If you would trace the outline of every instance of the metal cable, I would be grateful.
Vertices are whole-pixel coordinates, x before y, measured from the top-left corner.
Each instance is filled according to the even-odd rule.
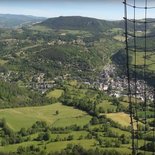
[[[154,118],[153,122],[155,123],[155,87],[154,89],[154,93],[152,94],[154,94],[153,98],[153,102],[154,112]],[[155,146],[155,125],[153,125],[153,146]],[[154,147],[153,154],[154,155],[155,155],[155,149]]]
[[[145,39],[144,52],[144,64],[143,71],[144,85],[144,102],[145,116],[144,122],[145,126],[145,132],[144,132],[146,136],[147,130],[147,125],[146,127],[147,123],[147,105],[146,90],[146,68],[147,60],[146,62],[147,52],[147,23],[145,22],[145,32],[144,30],[145,35]],[[147,20],[147,2],[148,4],[147,0],[145,0],[145,21]],[[144,155],[146,154],[146,137],[144,140]]]
[[[124,17],[125,21],[125,36],[126,52],[126,65],[127,69],[128,85],[128,97],[129,103],[130,119],[131,127],[132,143],[132,155],[135,155],[135,140],[134,142],[135,136],[134,130],[133,117],[133,104],[131,100],[131,93],[130,80],[131,82],[130,77],[130,71],[129,67],[130,68],[129,62],[129,58],[128,43],[128,34],[127,36],[128,32],[128,28],[127,17],[128,17],[127,12],[127,5],[126,0],[124,0],[124,9],[125,19]]]
[[[126,61],[128,84],[128,88],[129,108],[131,125],[132,145],[132,155],[134,155],[138,154],[139,148],[139,121],[143,121],[144,125],[144,128],[143,133],[146,137],[147,129],[147,108],[148,104],[147,103],[147,99],[148,91],[153,93],[153,89],[149,90],[147,90],[147,82],[146,82],[149,77],[147,77],[147,73],[151,73],[146,71],[149,64],[147,64],[147,59],[149,59],[148,55],[149,56],[155,55],[154,54],[155,48],[151,48],[151,47],[147,48],[147,39],[155,37],[155,34],[151,35],[147,33],[148,24],[153,23],[155,23],[155,20],[149,19],[147,19],[148,9],[155,9],[155,7],[148,7],[148,0],[145,0],[145,5],[144,7],[136,6],[136,0],[134,0],[134,4],[132,5],[128,3],[127,4],[127,0],[124,0],[124,10],[125,18],[124,16],[125,24],[125,31],[126,57]],[[142,93],[143,97],[143,106],[142,110],[144,111],[144,118],[140,119],[139,118],[138,114],[139,108],[138,110],[136,106],[137,104],[137,95]],[[143,73],[143,74],[142,78],[144,82],[143,85],[143,89],[141,93],[137,92],[137,88],[138,74],[139,69],[142,69]],[[136,19],[136,9],[142,9],[145,11],[144,14],[145,16],[143,20],[140,20]],[[141,65],[137,64],[137,52],[142,52],[144,53],[143,57],[143,64]],[[134,10],[134,15],[133,19],[128,19],[128,7],[132,7]],[[139,36],[136,34],[138,26],[138,24],[142,24],[140,25],[143,26],[143,31],[144,35]],[[143,46],[145,47],[140,47],[140,45],[137,45],[137,39],[140,38],[144,39],[144,43]],[[155,88],[154,90],[154,94],[153,98],[154,98],[153,104],[154,112],[154,122],[155,120]],[[148,154],[147,153],[146,150],[147,142],[145,137],[144,142],[144,155]],[[133,53],[134,55],[134,64],[130,63],[130,51],[132,55]],[[153,126],[153,147],[155,144],[155,126]],[[133,24],[133,33],[132,30],[131,25],[128,27],[129,22]],[[132,97],[134,97],[135,104],[135,108],[132,102]],[[134,88],[130,86],[133,82],[134,80]],[[134,129],[134,123],[136,123],[136,128],[138,129]],[[155,151],[153,149],[153,155],[155,155]],[[136,117],[135,121],[132,119]],[[131,41],[133,38],[133,44]],[[147,55],[147,52],[151,52],[149,53]]]
[[[137,24],[143,24],[148,23],[146,24],[155,23],[155,20],[146,21],[142,20],[131,19],[127,19],[128,22],[134,23],[135,22]],[[124,18],[125,18],[125,17],[124,16]]]
[[[136,121],[136,127],[137,129],[135,134],[136,136],[136,140],[135,153],[138,154],[139,143],[138,142],[138,136],[139,136],[138,132],[139,124],[138,126],[139,121],[138,116],[138,111],[136,107],[137,103],[137,48],[136,37],[134,37],[134,53],[135,58],[134,63],[134,73],[135,71],[134,76],[134,81],[135,89],[134,87],[135,91],[134,90],[135,94],[134,93],[135,100],[134,98],[135,102],[134,104],[135,104]],[[134,36],[136,35],[136,19],[135,21],[136,17],[136,8],[134,7]],[[134,0],[134,5],[135,7],[136,3],[136,0]]]
[[[153,54],[155,54],[154,52],[155,50],[155,48],[147,48],[147,52],[151,52]],[[128,46],[128,50],[135,52],[134,51],[134,46]],[[144,50],[144,48],[136,46],[137,51],[138,50],[142,50],[140,51]]]
[[[144,33],[144,36],[139,36],[135,34],[129,33],[126,34],[129,36],[135,38],[146,38],[144,37],[149,38],[154,38],[155,36],[155,35],[147,35],[147,31],[146,33],[146,37]],[[145,24],[147,24],[146,22]],[[145,31],[145,30],[144,29],[144,31]]]
[[[145,9],[146,10],[151,9],[155,9],[155,6],[151,7],[149,7],[145,5],[145,7],[141,6],[137,6],[124,2],[123,2],[126,6],[138,9]],[[146,3],[145,2],[145,4],[146,4]]]

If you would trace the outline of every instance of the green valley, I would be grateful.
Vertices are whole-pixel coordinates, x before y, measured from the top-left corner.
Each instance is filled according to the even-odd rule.
[[[132,151],[131,146],[132,144],[129,101],[127,97],[127,78],[125,74],[125,67],[126,59],[124,49],[124,38],[123,33],[124,25],[123,21],[108,21],[85,17],[75,16],[65,17],[61,17],[45,19],[39,18],[42,22],[34,22],[31,24],[20,26],[16,23],[15,27],[2,27],[0,30],[0,154],[5,155],[130,155]],[[147,95],[149,96],[146,114],[143,102],[144,98],[141,95],[136,101],[132,98],[133,108],[138,113],[133,118],[134,122],[138,121],[138,125],[133,128],[140,130],[136,136],[139,140],[138,155],[143,155],[145,151],[148,155],[152,155],[154,148],[154,139],[152,131],[154,127],[154,112],[153,95],[151,91]],[[154,55],[148,54],[148,62],[147,75],[154,76]],[[141,66],[143,59],[142,51],[137,51],[137,65]],[[138,74],[138,92],[142,91],[144,83]],[[134,54],[130,52],[130,63],[134,64]],[[144,127],[145,122],[144,118],[147,114],[147,128]],[[150,32],[153,31],[153,25],[150,25]],[[153,40],[150,40],[150,46],[154,45]],[[151,90],[152,86],[150,81],[148,87]],[[128,29],[132,29],[131,24]],[[132,81],[130,85],[134,85]]]

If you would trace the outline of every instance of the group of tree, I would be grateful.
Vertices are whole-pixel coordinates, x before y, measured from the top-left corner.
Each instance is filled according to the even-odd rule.
[[[41,95],[37,92],[32,91],[26,88],[20,87],[15,83],[6,82],[2,80],[0,82],[0,108],[18,107],[29,106],[35,106],[40,105],[51,104],[51,101],[45,96]]]
[[[31,154],[36,155],[129,155],[129,153],[123,153],[119,151],[117,151],[113,149],[105,149],[105,150],[97,148],[93,149],[89,149],[89,150],[84,148],[80,145],[68,144],[65,149],[61,150],[57,152],[53,152],[47,153],[46,151],[39,147],[33,146],[35,145],[25,146],[27,147],[23,146],[20,146],[18,147],[16,152],[14,153],[3,153],[0,155],[33,155]]]
[[[48,140],[49,133],[47,132],[45,131],[47,131],[49,127],[45,122],[39,121],[38,121],[29,128],[27,129],[23,128],[22,127],[20,131],[16,132],[11,129],[10,128],[7,124],[5,120],[6,119],[2,119],[1,121],[0,119],[0,127],[1,129],[0,133],[2,138],[1,143],[2,147],[3,146],[10,144],[15,144],[27,141],[29,141],[29,137],[30,135],[35,133],[38,132],[44,132],[42,131],[46,132],[44,134],[43,140]]]

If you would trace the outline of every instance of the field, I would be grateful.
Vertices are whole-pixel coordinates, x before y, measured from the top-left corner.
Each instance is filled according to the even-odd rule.
[[[56,89],[51,91],[47,94],[48,99],[49,98],[56,98],[56,99],[60,98],[64,91],[60,89]]]
[[[89,122],[91,117],[88,115],[82,115],[84,116],[80,116],[65,118],[57,119],[53,124],[54,127],[58,127],[69,126],[75,124],[80,125],[78,126],[83,126],[84,125],[89,123],[87,122]],[[62,125],[63,124],[65,125]]]
[[[30,28],[33,30],[44,32],[48,32],[53,30],[48,28],[49,27],[37,25],[34,25]]]
[[[147,118],[154,118],[154,111],[145,111],[147,112],[143,111],[139,111],[141,112],[138,112],[138,116],[141,118],[145,118],[145,114]]]
[[[127,108],[129,105],[129,99],[126,95],[124,98],[123,96],[123,101],[122,103],[125,107],[125,104]],[[135,98],[132,97],[131,100],[134,104],[135,102]],[[140,99],[136,99],[136,102],[139,103],[142,101]]]
[[[93,147],[96,141],[93,139],[91,140],[79,140],[67,141],[50,143],[46,144],[47,149],[45,150],[48,152],[53,151],[51,152],[60,151],[62,149],[64,149],[67,145],[68,144],[79,144],[83,146],[84,148],[89,149]],[[0,146],[0,150],[3,152],[17,151],[15,150],[20,146],[29,146],[33,144],[36,146],[41,146],[41,148],[44,148],[45,145],[43,145],[39,142],[32,141],[30,142],[26,142],[19,144],[10,145],[3,147]]]
[[[105,100],[96,106],[98,107],[96,108],[102,107],[103,108],[105,112],[111,111],[115,111],[117,107],[110,102],[106,100]]]
[[[59,33],[63,34],[67,34],[78,35],[82,35],[86,37],[92,36],[92,34],[90,32],[82,30],[66,30],[62,29],[58,31],[60,32]]]
[[[121,136],[123,134],[127,136],[130,136],[132,134],[129,132],[121,130],[118,128],[111,127],[110,130],[115,133]]]
[[[9,61],[1,59],[0,60],[0,65],[3,65],[7,63]]]
[[[113,103],[107,100],[105,100],[103,101],[97,105],[98,110],[100,108],[102,108],[103,109],[105,113],[107,113],[116,112],[117,108],[117,106],[113,104],[111,104]],[[120,104],[122,107],[127,108],[128,108],[129,104],[127,102],[123,101],[121,101]]]
[[[123,112],[118,112],[120,113],[112,113],[106,114],[107,118],[109,118],[116,122],[118,122],[120,125],[128,127],[129,125],[130,127],[130,119],[129,115]]]
[[[31,127],[32,124],[39,120],[45,121],[50,124],[56,126],[61,126],[63,127],[72,125],[76,124],[81,126],[86,124],[90,121],[91,117],[92,116],[89,116],[84,112],[80,110],[74,109],[75,108],[65,106],[60,103],[55,103],[57,104],[47,105],[49,106],[31,107],[18,108],[8,109],[4,109],[0,110],[0,118],[5,118],[9,126],[10,127],[14,130],[16,131],[23,127],[27,128]],[[56,111],[59,111],[59,114],[56,114]]]
[[[125,41],[125,37],[124,37],[120,35],[117,35],[113,37],[114,39],[120,41],[120,42],[124,42]]]
[[[58,151],[65,148],[67,145],[68,144],[72,144],[70,143],[75,144],[79,144],[84,147],[84,148],[89,149],[93,147],[96,141],[92,139],[93,140],[74,140],[70,142],[66,141],[62,142],[51,143],[47,144],[47,151],[50,151],[48,152],[53,151],[51,152],[55,151]]]
[[[72,86],[77,86],[77,80],[72,80],[68,83]]]
[[[147,60],[146,58],[147,69],[153,71],[155,70],[155,63],[154,65],[155,55],[152,53],[154,52],[147,52],[147,57],[146,55]],[[144,54],[145,56],[144,52],[137,52],[137,57],[136,61],[137,65],[144,65]],[[130,63],[134,64],[135,58],[133,53],[132,55],[132,62]]]
[[[51,134],[51,139],[54,139],[58,136],[62,138],[62,139],[65,138],[66,138],[70,135],[72,135],[76,141],[77,140],[81,137],[80,136],[86,137],[89,132],[85,131],[72,131],[68,133],[58,134]]]

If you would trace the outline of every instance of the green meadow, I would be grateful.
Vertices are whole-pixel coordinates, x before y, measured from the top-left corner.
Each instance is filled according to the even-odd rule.
[[[9,61],[1,59],[0,60],[0,65],[3,65],[7,63]]]
[[[81,110],[75,109],[72,107],[65,106],[60,103],[56,103],[54,104],[45,106],[35,107],[14,108],[8,109],[1,109],[0,112],[0,119],[3,118],[5,118],[7,123],[9,127],[16,131],[21,129],[23,127],[28,128],[32,126],[36,121],[45,121],[51,125],[62,127],[73,125],[74,125],[76,121],[76,124],[81,126],[85,125],[90,121],[91,117]],[[57,110],[59,114],[55,114]]]
[[[155,70],[155,63],[154,65],[155,55],[152,53],[154,52],[147,52],[146,55],[146,65],[148,70],[153,71]],[[137,52],[136,55],[136,65],[143,66],[144,64],[144,59],[145,53],[143,52]],[[131,64],[134,64],[135,62],[135,55],[134,54],[135,53],[131,54],[132,58],[132,60]]]
[[[104,100],[104,101],[98,104],[97,107],[98,108],[103,108],[106,113],[110,110],[111,111],[115,111],[117,107],[107,100]]]
[[[51,91],[46,95],[48,98],[56,98],[56,99],[60,98],[64,91],[60,89],[56,89]]]

